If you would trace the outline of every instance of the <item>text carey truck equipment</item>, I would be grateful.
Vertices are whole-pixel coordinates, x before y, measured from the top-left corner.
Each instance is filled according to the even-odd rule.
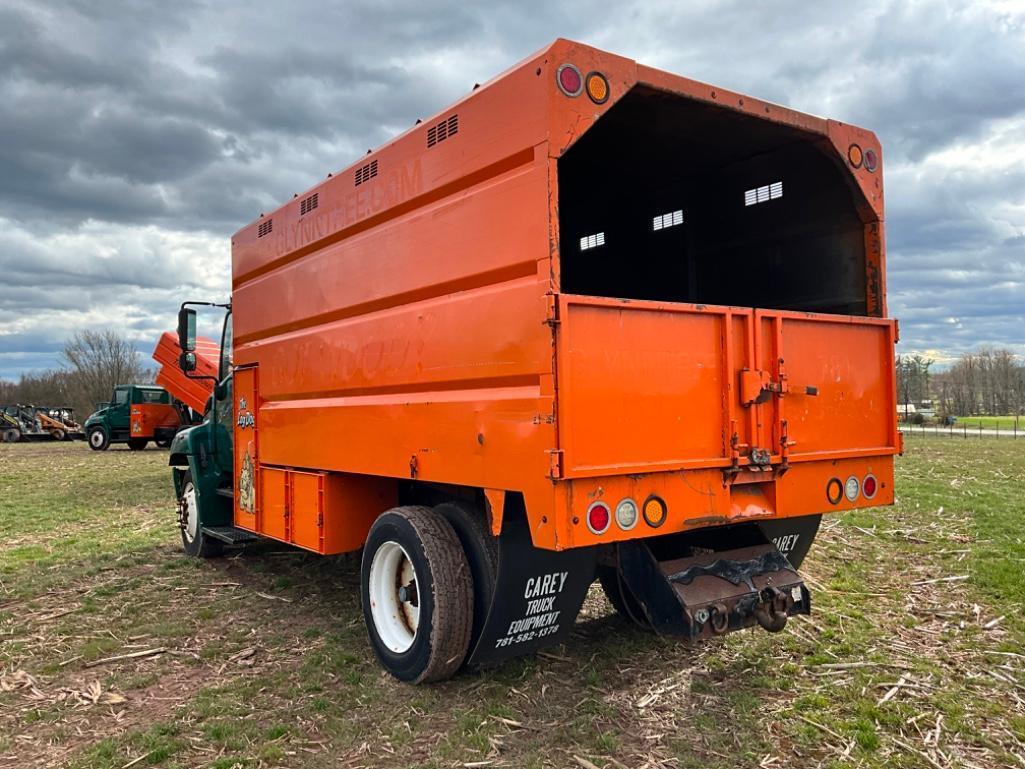
[[[232,242],[233,293],[224,329],[215,405],[203,425],[178,434],[171,451],[184,547],[197,556],[261,535],[326,555],[362,549],[362,601],[371,644],[385,669],[412,683],[448,677],[463,664],[491,662],[566,640],[596,574],[616,608],[638,624],[692,641],[755,625],[778,631],[790,615],[810,613],[809,593],[798,571],[824,513],[893,502],[893,455],[898,452],[894,378],[895,322],[885,316],[882,157],[874,134],[657,70],[561,39],[349,167],[236,233]],[[179,317],[183,368],[192,367],[196,311],[185,303]]]

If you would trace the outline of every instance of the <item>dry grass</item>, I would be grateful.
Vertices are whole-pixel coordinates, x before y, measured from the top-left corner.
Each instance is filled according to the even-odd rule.
[[[1024,445],[914,438],[899,465],[899,505],[829,519],[804,568],[813,589],[814,616],[791,623],[782,635],[747,632],[694,649],[636,632],[615,617],[598,589],[591,593],[570,645],[433,687],[407,688],[381,673],[367,646],[357,596],[357,564],[352,558],[322,559],[264,544],[238,556],[211,562],[188,561],[178,552],[164,452],[94,454],[81,444],[0,446],[0,767],[292,766],[727,767],[1025,767],[1025,560]]]

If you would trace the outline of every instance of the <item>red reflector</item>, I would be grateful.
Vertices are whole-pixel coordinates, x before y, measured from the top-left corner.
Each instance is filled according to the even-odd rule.
[[[873,475],[867,475],[862,484],[862,490],[863,494],[868,500],[875,496],[878,487],[877,480]]]
[[[863,154],[865,167],[868,171],[873,172],[876,170],[878,163],[878,157],[875,151],[871,149],[866,149]]]
[[[567,95],[573,97],[577,96],[582,92],[583,86],[583,79],[579,70],[571,64],[564,64],[559,67],[557,74],[557,81],[561,90]]]
[[[604,502],[595,502],[589,508],[587,514],[587,524],[592,533],[601,534],[607,530],[611,521],[611,513],[609,508]]]

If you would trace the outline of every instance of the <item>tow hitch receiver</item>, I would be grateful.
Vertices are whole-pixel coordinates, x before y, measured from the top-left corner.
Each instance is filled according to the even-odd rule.
[[[789,616],[810,613],[810,595],[801,577],[772,543],[716,552],[704,552],[660,562],[642,541],[620,544],[620,569],[625,585],[635,596],[655,631],[695,641],[758,625],[774,633],[782,630]]]

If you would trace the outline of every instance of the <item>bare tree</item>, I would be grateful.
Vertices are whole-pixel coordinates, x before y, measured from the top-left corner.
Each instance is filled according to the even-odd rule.
[[[137,383],[148,377],[139,353],[125,338],[110,330],[100,332],[87,330],[77,332],[67,341],[61,354],[61,360],[68,372],[70,390],[77,405],[87,408],[94,404],[108,399],[116,385]]]

